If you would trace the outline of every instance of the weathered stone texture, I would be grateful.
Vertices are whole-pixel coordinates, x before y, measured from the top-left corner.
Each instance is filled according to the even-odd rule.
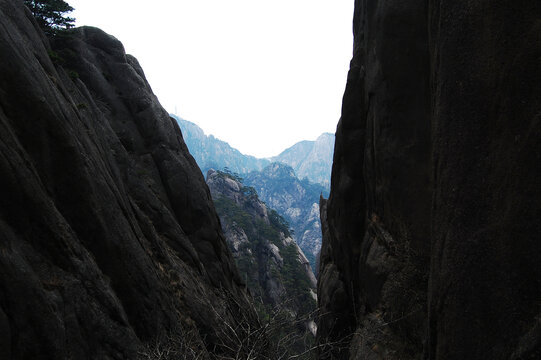
[[[220,332],[225,320],[234,323],[240,306],[246,308],[245,291],[225,242],[204,178],[187,150],[178,127],[161,106],[152,92],[137,61],[125,52],[120,41],[96,28],[85,27],[71,30],[49,43],[21,1],[0,0],[0,210],[0,354],[13,359],[134,359],[139,345],[165,334],[182,331],[194,334],[195,342],[211,350],[221,343]]]
[[[342,116],[337,129],[330,198],[322,211],[324,238],[320,267],[319,300],[323,315],[319,325],[319,340],[322,344],[345,340],[347,346],[320,351],[320,358],[403,359],[425,357],[431,359],[532,359],[540,357],[539,316],[541,257],[540,233],[541,189],[539,161],[541,157],[541,80],[540,2],[534,1],[386,1],[356,0],[354,21],[354,52],[343,102]]]

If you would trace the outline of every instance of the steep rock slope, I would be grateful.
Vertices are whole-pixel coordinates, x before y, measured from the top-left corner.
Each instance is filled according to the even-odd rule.
[[[426,297],[430,218],[429,167],[430,150],[429,146],[427,46],[425,1],[409,1],[405,3],[356,1],[354,24],[355,46],[343,101],[342,116],[337,128],[333,165],[331,193],[324,212],[326,220],[320,263],[320,282],[318,286],[321,312],[319,339],[321,343],[344,342],[330,349],[322,349],[320,358],[339,357],[363,358],[367,356],[390,358],[410,358],[421,354],[426,314]],[[354,339],[347,337],[355,332]]]
[[[354,52],[343,102],[342,116],[337,129],[330,198],[321,202],[323,237],[318,293],[322,316],[317,328],[321,359],[489,359],[535,359],[541,357],[541,335],[539,317],[541,246],[539,242],[541,201],[540,168],[534,164],[541,158],[540,71],[541,40],[538,35],[541,4],[533,0],[516,3],[500,1],[432,1],[382,2],[356,0],[354,18]]]
[[[319,214],[319,198],[321,194],[327,195],[323,185],[311,183],[306,180],[298,180],[292,167],[279,163],[272,163],[261,171],[255,171],[243,176],[246,185],[254,187],[261,198],[270,207],[279,212],[290,224],[293,230],[296,241],[309,260],[312,267],[314,269],[321,245],[321,230]]]
[[[429,4],[430,24],[431,102],[434,185],[432,228],[432,256],[429,295],[429,323],[428,356],[437,359],[489,358],[496,359],[541,359],[541,243],[539,239],[541,232],[541,169],[539,165],[541,158],[541,36],[541,2],[533,0],[516,2],[494,1],[440,1]]]
[[[170,115],[177,121],[182,132],[184,140],[190,152],[194,157],[204,174],[210,169],[223,169],[227,167],[232,171],[238,173],[247,173],[254,170],[261,170],[271,162],[266,159],[260,159],[253,156],[243,154],[239,151],[231,146],[226,142],[216,138],[211,135],[205,135],[203,131],[200,127],[193,123],[183,119],[175,115]]]
[[[324,186],[328,189],[330,188],[330,181],[332,161],[335,138],[334,134],[324,133],[318,137],[315,141],[302,141],[297,143],[271,159],[274,162],[280,162],[288,165],[292,167],[300,179],[308,178],[311,182],[320,184]]]
[[[206,359],[210,355],[204,348],[224,352],[222,332],[247,309],[243,285],[226,244],[204,179],[183,141],[178,127],[159,104],[152,92],[137,61],[124,53],[122,43],[98,29],[86,27],[72,30],[56,39],[52,48],[21,1],[0,0],[0,158],[0,285],[0,355],[13,359],[134,359],[141,344],[170,334],[191,335],[195,348]]]
[[[306,257],[289,233],[289,224],[274,210],[269,208],[260,200],[254,188],[244,185],[241,179],[230,173],[210,170],[207,176],[207,183],[213,197],[226,239],[238,266],[241,277],[245,280],[249,291],[260,304],[258,308],[262,318],[269,319],[277,316],[277,312],[285,313],[287,322],[279,324],[279,331],[283,332],[287,327],[292,327],[292,338],[299,338],[292,347],[304,344],[307,333],[312,340],[315,333],[315,324],[312,317],[316,306],[316,280]],[[297,349],[297,353],[304,351],[304,347]]]

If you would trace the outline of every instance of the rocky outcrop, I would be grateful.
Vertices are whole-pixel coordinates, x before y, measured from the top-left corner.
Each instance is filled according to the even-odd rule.
[[[261,171],[254,171],[244,176],[245,185],[254,187],[263,201],[282,215],[290,224],[294,232],[294,238],[309,260],[312,268],[316,270],[315,265],[321,246],[321,228],[319,214],[319,197],[322,193],[326,196],[326,189],[321,185],[298,179],[294,171],[290,166],[280,163],[272,163]]]
[[[538,35],[541,6],[538,2],[438,1],[379,2],[359,0],[355,4],[354,27],[354,52],[343,102],[342,116],[337,128],[330,198],[322,201],[323,240],[318,293],[322,316],[317,328],[321,359],[488,359],[533,359],[541,356],[539,315],[541,247],[536,239],[541,232],[539,222],[541,197],[540,170],[535,165],[541,155],[539,106],[541,42]]]
[[[237,264],[241,276],[245,281],[250,292],[256,301],[256,305],[261,318],[266,322],[265,327],[270,332],[269,337],[274,343],[270,348],[279,350],[270,355],[269,359],[275,359],[285,355],[305,358],[308,353],[307,349],[313,343],[315,332],[314,313],[316,305],[316,280],[306,257],[289,232],[289,224],[274,210],[269,208],[260,200],[254,188],[244,185],[241,179],[233,174],[209,169],[207,180],[227,241]]]
[[[207,182],[216,206],[226,238],[228,244],[239,267],[241,276],[245,279],[249,289],[256,299],[260,299],[270,309],[280,306],[287,300],[287,307],[289,311],[300,316],[306,315],[315,309],[315,300],[316,280],[306,257],[289,233],[289,225],[275,210],[267,208],[266,204],[261,201],[253,188],[244,185],[241,179],[221,171],[209,170],[207,177]],[[313,305],[301,311],[301,304],[313,301]],[[299,289],[295,285],[302,285]]]
[[[0,186],[2,193],[0,200],[0,352],[2,359],[135,359],[142,344],[177,334],[182,341],[190,334],[194,349],[204,358],[212,357],[213,352],[227,352],[222,334],[228,324],[235,324],[241,313],[250,318],[244,287],[227,246],[204,179],[183,141],[179,128],[160,105],[152,92],[136,59],[126,54],[120,41],[96,28],[83,27],[58,35],[50,45],[21,1],[0,0]]]

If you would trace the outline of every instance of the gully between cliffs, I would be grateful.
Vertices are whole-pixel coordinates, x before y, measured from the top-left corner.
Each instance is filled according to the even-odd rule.
[[[439,360],[486,359],[541,359],[541,95],[541,2],[537,0],[418,0],[396,1],[355,0],[354,51],[343,101],[342,116],[337,128],[330,197],[320,202],[323,236],[318,285],[319,319],[317,335],[319,359],[428,359]],[[253,328],[262,328],[227,245],[207,186],[176,125],[157,101],[136,59],[126,54],[120,41],[91,26],[74,29],[48,40],[21,0],[0,0],[0,315],[0,359],[134,359],[149,352],[148,344],[188,346],[202,359],[229,358],[246,359],[262,338],[253,339]],[[271,358],[264,345],[260,355]]]

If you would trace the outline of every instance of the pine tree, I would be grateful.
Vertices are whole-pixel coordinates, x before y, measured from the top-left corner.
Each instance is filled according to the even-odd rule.
[[[54,34],[59,30],[65,29],[73,27],[75,19],[65,15],[75,9],[63,0],[24,0],[25,4],[31,11],[39,25],[47,34]]]

